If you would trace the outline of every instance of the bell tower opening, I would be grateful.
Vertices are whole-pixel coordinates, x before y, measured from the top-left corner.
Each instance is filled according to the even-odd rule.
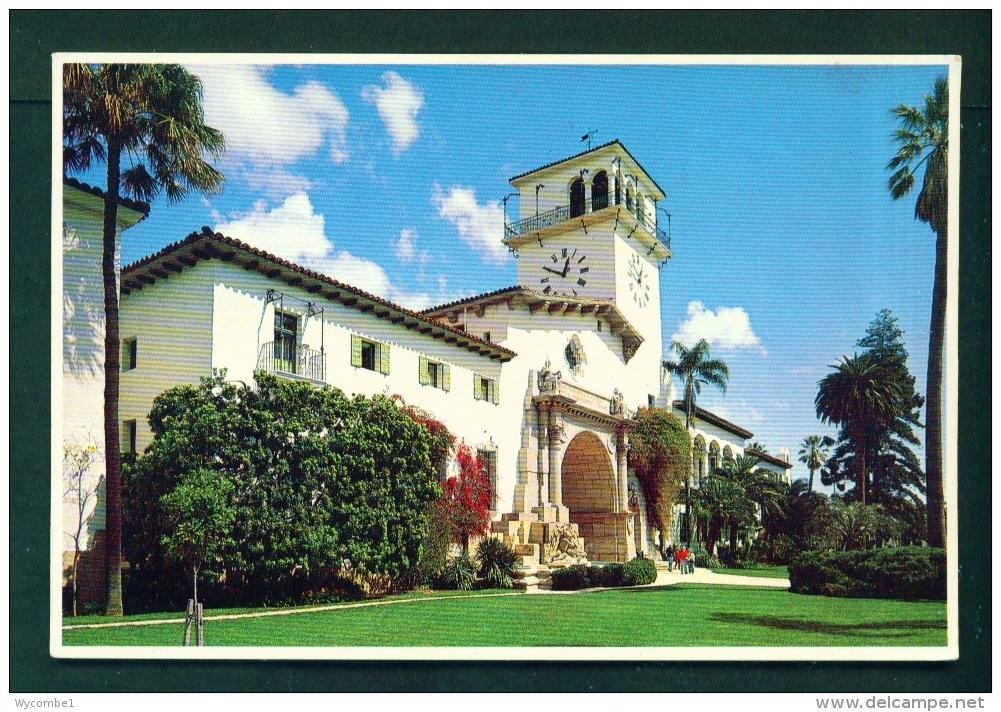
[[[577,178],[571,183],[570,190],[570,210],[569,214],[571,218],[582,215],[586,212],[585,189],[584,183],[581,178]]]

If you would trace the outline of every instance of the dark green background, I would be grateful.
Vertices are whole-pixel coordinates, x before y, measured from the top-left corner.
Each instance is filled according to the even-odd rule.
[[[230,12],[208,11],[138,12],[12,12],[10,16],[10,418],[10,690],[15,691],[360,691],[364,690],[883,691],[991,690],[990,351],[991,13],[987,11],[925,12],[496,12]],[[554,663],[304,662],[156,662],[55,660],[48,656],[49,453],[50,197],[51,53],[56,51],[506,53],[613,53],[627,50],[637,53],[796,54],[957,54],[962,56],[959,483],[960,573],[960,661],[953,663]]]

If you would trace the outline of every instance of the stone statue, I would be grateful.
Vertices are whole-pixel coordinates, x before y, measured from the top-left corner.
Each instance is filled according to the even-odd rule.
[[[623,394],[616,388],[614,390],[610,400],[610,414],[617,415],[625,415],[624,400]]]
[[[545,563],[561,565],[586,564],[587,559],[582,540],[574,529],[571,523],[551,525],[545,547]]]
[[[565,429],[561,420],[554,414],[551,417],[549,424],[549,434],[550,440],[559,443],[565,442]]]
[[[562,374],[558,371],[554,373],[551,369],[551,362],[547,359],[544,366],[538,375],[538,385],[540,393],[550,391],[556,391],[562,380]]]

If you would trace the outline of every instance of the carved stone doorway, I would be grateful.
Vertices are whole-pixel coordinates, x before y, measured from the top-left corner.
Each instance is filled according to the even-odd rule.
[[[616,489],[616,477],[612,461],[601,439],[594,432],[582,431],[573,438],[566,448],[561,467],[562,493],[562,502],[569,510],[569,522],[578,524],[588,559],[592,561],[627,561],[626,524],[621,514],[617,514]]]

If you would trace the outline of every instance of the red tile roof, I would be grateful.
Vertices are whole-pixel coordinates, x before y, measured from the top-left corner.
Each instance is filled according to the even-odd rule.
[[[701,419],[707,422],[746,439],[753,437],[753,433],[715,414],[696,405],[694,409],[694,414],[697,420]],[[674,400],[673,405],[674,409],[685,412],[685,401],[681,400]]]
[[[745,454],[755,457],[760,460],[787,469],[791,469],[793,464],[780,459],[767,453],[749,448],[745,450]]]
[[[71,177],[63,176],[63,184],[98,197],[103,200],[106,196],[105,191],[99,188],[80,181]],[[134,200],[121,196],[117,199],[119,204],[134,211],[142,214],[143,218],[147,217],[150,211],[150,205],[146,202]]]
[[[433,321],[427,317],[360,289],[298,265],[234,239],[203,227],[202,232],[191,233],[183,240],[171,244],[158,251],[122,268],[122,291],[126,294],[180,271],[200,260],[216,258],[232,262],[240,252],[245,258],[243,264],[245,269],[258,271],[273,279],[278,279],[363,311],[372,311],[378,318],[386,318],[473,352],[504,362],[510,361],[517,353],[450,326]],[[302,277],[314,280],[315,284],[307,285]],[[271,265],[261,265],[262,260]]]

